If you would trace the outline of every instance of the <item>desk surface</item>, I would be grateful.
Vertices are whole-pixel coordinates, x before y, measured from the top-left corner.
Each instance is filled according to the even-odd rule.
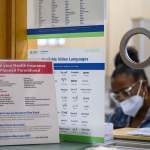
[[[95,148],[89,144],[73,143],[62,143],[60,144],[55,144],[39,145],[33,145],[17,146],[0,146],[0,150],[85,150],[85,149],[87,150],[103,150],[103,147],[102,149],[98,148],[98,149],[95,147]],[[138,147],[139,149],[137,150],[148,150],[150,149],[149,144],[150,143],[144,145],[141,143],[137,143],[132,141],[131,143],[125,142],[121,141],[123,142],[118,141],[111,145],[105,147],[109,148],[108,149],[112,150],[113,147],[116,150],[132,150]],[[146,148],[148,149],[145,149]]]
[[[0,146],[0,150],[83,150],[87,147],[91,145],[88,144],[74,143],[64,143],[60,144],[55,144],[39,145],[33,145],[17,146]]]

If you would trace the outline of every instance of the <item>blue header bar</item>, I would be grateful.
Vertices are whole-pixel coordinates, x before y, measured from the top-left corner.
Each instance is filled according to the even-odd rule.
[[[57,70],[105,70],[105,64],[103,63],[55,63],[54,65],[54,69]]]
[[[43,28],[29,29],[27,30],[27,34],[30,35],[34,35],[49,34],[57,34],[72,33],[76,33],[91,32],[104,32],[104,25],[94,25],[90,26],[79,26],[67,27],[63,27],[47,28]]]

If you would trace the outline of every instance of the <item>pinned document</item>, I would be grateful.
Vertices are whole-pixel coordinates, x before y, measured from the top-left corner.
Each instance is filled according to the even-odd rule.
[[[74,141],[90,143],[104,143],[104,102],[105,96],[104,92],[105,88],[105,56],[104,49],[71,49],[72,48],[65,49],[61,49],[41,50],[29,50],[28,57],[31,60],[50,60],[54,62],[54,74],[56,90],[56,95],[58,103],[58,112],[59,120],[60,134],[61,140],[66,141]]]
[[[0,61],[0,145],[9,145],[32,144],[57,143],[59,142],[59,133],[57,113],[56,106],[56,99],[54,83],[53,74],[53,67],[51,62],[43,61],[42,62],[36,61]]]
[[[37,39],[44,38],[51,38],[62,37],[66,38],[71,37],[89,37],[104,36],[104,20],[105,0],[28,0],[28,31],[28,38],[34,39],[37,38]]]

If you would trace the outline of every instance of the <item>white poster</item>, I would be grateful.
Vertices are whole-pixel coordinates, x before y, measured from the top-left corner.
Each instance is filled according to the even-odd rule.
[[[54,73],[56,89],[56,95],[58,103],[59,124],[61,135],[62,140],[70,141],[91,142],[104,142],[104,103],[105,95],[104,97],[105,81],[105,55],[103,49],[55,49],[51,50],[29,50],[28,58],[32,60],[40,59],[45,60],[52,60],[54,63],[54,68],[55,72]]]
[[[54,143],[59,143],[59,133],[57,113],[56,106],[56,100],[53,75],[53,70],[52,63],[44,61],[40,62],[36,61],[0,61],[0,145],[10,145],[31,144]]]
[[[104,22],[105,0],[28,0],[28,32],[28,37],[31,38],[40,38],[53,37],[51,38],[58,37],[66,37],[95,36],[103,36],[104,34]]]
[[[105,4],[104,0],[28,0],[28,28],[42,28],[59,27],[74,26],[78,26],[85,25],[83,26],[92,25],[97,25],[104,24],[104,10]]]

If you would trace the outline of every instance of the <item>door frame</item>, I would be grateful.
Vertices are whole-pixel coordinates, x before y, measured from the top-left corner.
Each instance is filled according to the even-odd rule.
[[[9,34],[8,39],[8,44],[9,54],[8,54],[11,59],[25,59],[27,54],[27,0],[6,0],[8,1],[7,5],[8,5],[7,9],[8,8],[7,14],[8,22],[7,21],[8,26],[7,27],[9,32],[7,33]]]

